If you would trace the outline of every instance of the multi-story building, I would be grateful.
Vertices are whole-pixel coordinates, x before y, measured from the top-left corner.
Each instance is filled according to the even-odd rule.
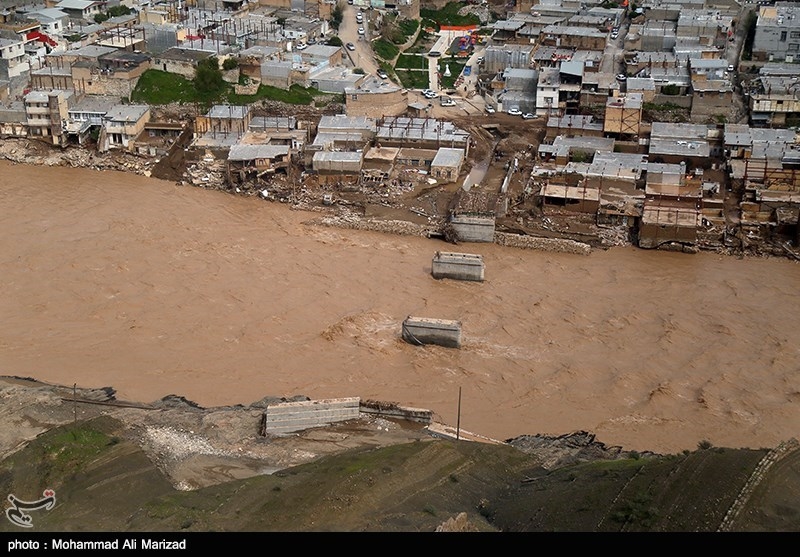
[[[64,136],[64,128],[68,115],[69,102],[74,98],[72,91],[52,90],[50,91],[31,91],[24,98],[25,111],[29,136],[46,140],[51,142],[55,145],[62,145]]]
[[[752,51],[753,60],[764,61],[784,61],[790,63],[800,63],[800,5],[794,2],[778,2],[773,6],[760,6]]]

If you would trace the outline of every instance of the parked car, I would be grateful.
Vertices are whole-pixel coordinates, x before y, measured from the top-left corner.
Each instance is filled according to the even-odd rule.
[[[351,51],[354,51],[356,48],[354,44],[349,42],[347,43],[346,44],[346,48]]]
[[[389,76],[388,75],[386,71],[381,68],[380,68],[376,70],[376,75],[382,79],[388,79]]]
[[[610,36],[613,41],[619,37],[619,33],[617,31],[613,31]]]
[[[616,77],[617,80],[622,82],[627,80],[627,76],[624,74],[618,74]]]
[[[295,46],[296,50],[303,50],[308,47],[307,46],[307,45],[303,43],[299,43]]]
[[[486,105],[485,108],[486,113],[489,114],[494,114],[496,111],[494,107],[490,105]]]
[[[454,106],[457,104],[456,103],[451,97],[447,96],[442,96],[440,100],[440,105],[444,107]]]
[[[365,35],[365,29],[363,27],[359,27],[358,30],[358,34],[361,35]]]
[[[535,114],[531,113],[523,113],[522,116],[522,118],[527,120],[536,118]]]
[[[441,52],[437,51],[430,51],[428,54],[429,57],[439,57],[441,56]]]
[[[481,56],[476,59],[476,62],[478,65],[483,64],[484,60],[484,58],[485,57]]]
[[[522,113],[520,109],[516,107],[510,107],[507,112],[509,115],[513,115],[517,116],[522,115]]]
[[[439,95],[435,91],[428,89],[427,89],[423,91],[423,96],[428,99],[434,99],[438,97]]]

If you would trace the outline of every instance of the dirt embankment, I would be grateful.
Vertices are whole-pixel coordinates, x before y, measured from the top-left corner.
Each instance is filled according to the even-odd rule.
[[[280,436],[262,436],[258,430],[265,405],[288,400],[268,397],[246,406],[203,408],[179,396],[169,396],[152,403],[140,403],[116,400],[113,388],[83,389],[45,384],[34,380],[14,377],[0,377],[0,458],[4,458],[23,447],[26,443],[49,429],[105,415],[110,416],[125,424],[125,435],[143,450],[178,490],[192,490],[233,480],[266,474],[357,448],[380,447],[417,441],[431,441],[446,434],[446,427],[426,427],[419,423],[381,417],[363,413],[359,419]],[[601,458],[607,459],[624,458],[629,454],[620,447],[609,447],[595,440],[595,436],[585,431],[557,436],[526,435],[508,441],[509,445],[536,457],[546,469]],[[303,395],[290,400],[308,400]],[[470,440],[466,434],[460,438]]]

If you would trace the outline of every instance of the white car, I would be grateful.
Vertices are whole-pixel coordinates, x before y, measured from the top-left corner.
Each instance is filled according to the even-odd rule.
[[[490,105],[486,105],[485,108],[486,113],[490,114],[494,114],[496,111],[494,107]]]
[[[426,90],[423,92],[423,96],[428,99],[434,99],[438,97],[440,95],[434,91],[430,90]]]
[[[365,33],[365,31],[363,27],[359,27],[358,30],[358,34],[360,35],[364,35]]]
[[[522,116],[522,118],[527,120],[536,118],[535,114],[531,113],[523,113]]]
[[[513,107],[508,109],[507,114],[517,116],[522,115],[522,113],[520,109],[516,107]]]
[[[352,43],[348,43],[350,42],[346,43],[346,48],[351,51],[355,51],[356,49],[355,45]]]

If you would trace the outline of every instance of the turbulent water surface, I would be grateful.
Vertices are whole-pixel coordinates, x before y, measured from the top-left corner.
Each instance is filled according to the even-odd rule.
[[[718,446],[767,448],[798,434],[800,427],[800,289],[800,265],[789,260],[727,257],[709,253],[691,255],[618,248],[585,256],[548,253],[483,244],[450,245],[433,240],[305,225],[315,214],[289,210],[286,206],[119,173],[0,163],[2,294],[0,301],[0,373],[83,387],[113,386],[121,399],[149,402],[174,393],[206,406],[248,404],[266,396],[359,397],[430,409],[445,423],[456,425],[461,388],[461,428],[498,439],[533,433],[559,434],[588,429],[602,442],[640,451],[677,452],[706,440]],[[407,315],[461,320],[464,342],[461,349],[410,346],[400,338],[401,323]],[[479,283],[432,279],[429,268],[436,249],[483,254],[487,281]]]

